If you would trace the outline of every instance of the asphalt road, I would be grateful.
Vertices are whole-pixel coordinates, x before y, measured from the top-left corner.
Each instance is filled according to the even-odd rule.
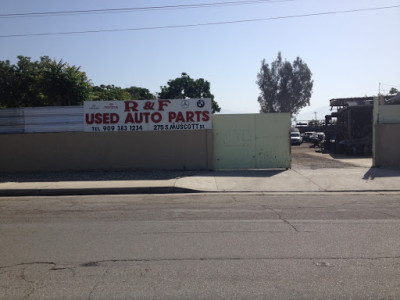
[[[159,195],[16,198],[0,198],[0,299],[218,299],[400,299],[400,193],[319,194],[215,194]]]

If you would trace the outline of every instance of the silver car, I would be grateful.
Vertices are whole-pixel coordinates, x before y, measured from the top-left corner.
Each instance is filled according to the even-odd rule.
[[[291,132],[291,144],[294,145],[301,145],[302,143],[302,138],[299,132]]]

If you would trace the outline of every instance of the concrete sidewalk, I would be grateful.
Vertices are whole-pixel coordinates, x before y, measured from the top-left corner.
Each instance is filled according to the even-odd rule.
[[[136,178],[112,180],[96,177],[98,173],[94,172],[87,178],[72,181],[70,177],[45,180],[37,181],[30,179],[18,180],[18,177],[10,180],[3,176],[0,186],[0,196],[80,195],[106,194],[165,193],[224,192],[331,192],[400,191],[400,170],[375,168],[356,167],[343,169],[335,168],[316,169],[298,168],[286,170],[253,170],[231,171],[198,171],[178,172],[174,175],[163,176],[162,171],[158,172],[162,175],[151,178],[140,177]]]

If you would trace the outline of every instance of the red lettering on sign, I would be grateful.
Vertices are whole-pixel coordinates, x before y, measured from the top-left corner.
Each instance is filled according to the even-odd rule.
[[[135,123],[143,123],[143,117],[142,113],[135,113]]]
[[[203,116],[202,121],[205,122],[210,120],[210,118],[209,111],[203,111],[202,114]]]
[[[109,120],[110,122],[109,114],[104,113],[103,116],[103,124],[110,124],[110,123]]]
[[[169,119],[168,117],[169,122],[172,122],[176,117],[176,113],[174,112],[169,112]]]
[[[159,111],[164,111],[164,106],[168,106],[169,102],[170,103],[172,102],[169,100],[158,100],[159,106],[158,112]]]
[[[134,101],[124,101],[125,106],[125,110],[124,110],[125,112],[132,111],[138,111],[137,106],[138,108],[138,103]]]
[[[182,112],[178,112],[176,119],[176,122],[185,122],[184,116],[183,116]]]
[[[197,111],[195,112],[197,119],[197,121],[200,121],[202,119],[200,117],[202,113],[202,111]]]
[[[191,111],[187,111],[186,114],[186,118],[187,122],[194,122],[193,116],[194,118],[194,113]]]
[[[168,117],[168,121],[171,122],[198,122],[202,121],[205,122],[210,120],[210,116],[209,111],[186,111],[186,113],[185,114],[181,112],[169,112]]]
[[[112,113],[110,114],[111,120],[111,124],[116,124],[119,122],[119,118],[120,119],[118,114],[116,113]]]
[[[149,121],[149,117],[150,113],[148,112],[147,112],[143,113],[143,114],[145,118],[145,123],[148,123]]]
[[[97,124],[101,124],[102,122],[102,114],[100,113],[96,113],[95,116],[95,123]]]
[[[94,124],[92,123],[99,124],[115,124],[119,122],[119,115],[115,113],[100,113],[92,114],[94,113],[90,114],[86,114],[85,117],[86,124]]]
[[[125,124],[131,123],[140,124],[144,122],[145,123],[149,123],[150,120],[155,123],[158,123],[162,121],[162,117],[161,113],[157,112],[153,113],[148,112],[144,112],[136,113],[138,112],[134,113],[135,114],[129,113],[127,114],[125,120]]]
[[[135,123],[135,122],[131,113],[129,113],[126,115],[125,124],[131,123]]]
[[[85,117],[86,124],[93,124],[94,120],[93,115],[95,114],[86,114]]]
[[[158,112],[156,112],[152,114],[151,117],[152,122],[157,123],[158,123],[162,121],[162,115]]]
[[[149,102],[146,102],[143,108],[143,109],[148,110],[154,110],[154,104],[156,103],[152,102],[148,101]]]

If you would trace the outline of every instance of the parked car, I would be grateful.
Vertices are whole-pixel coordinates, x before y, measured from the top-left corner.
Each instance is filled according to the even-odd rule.
[[[318,146],[319,144],[324,142],[325,138],[325,133],[323,132],[314,132],[312,136],[311,137],[311,142],[315,145],[313,146]]]
[[[300,132],[291,132],[291,144],[294,145],[301,145],[303,140],[302,139],[301,134],[300,136]]]
[[[306,142],[311,142],[311,139],[312,135],[316,132],[305,132],[304,134],[303,141]]]

